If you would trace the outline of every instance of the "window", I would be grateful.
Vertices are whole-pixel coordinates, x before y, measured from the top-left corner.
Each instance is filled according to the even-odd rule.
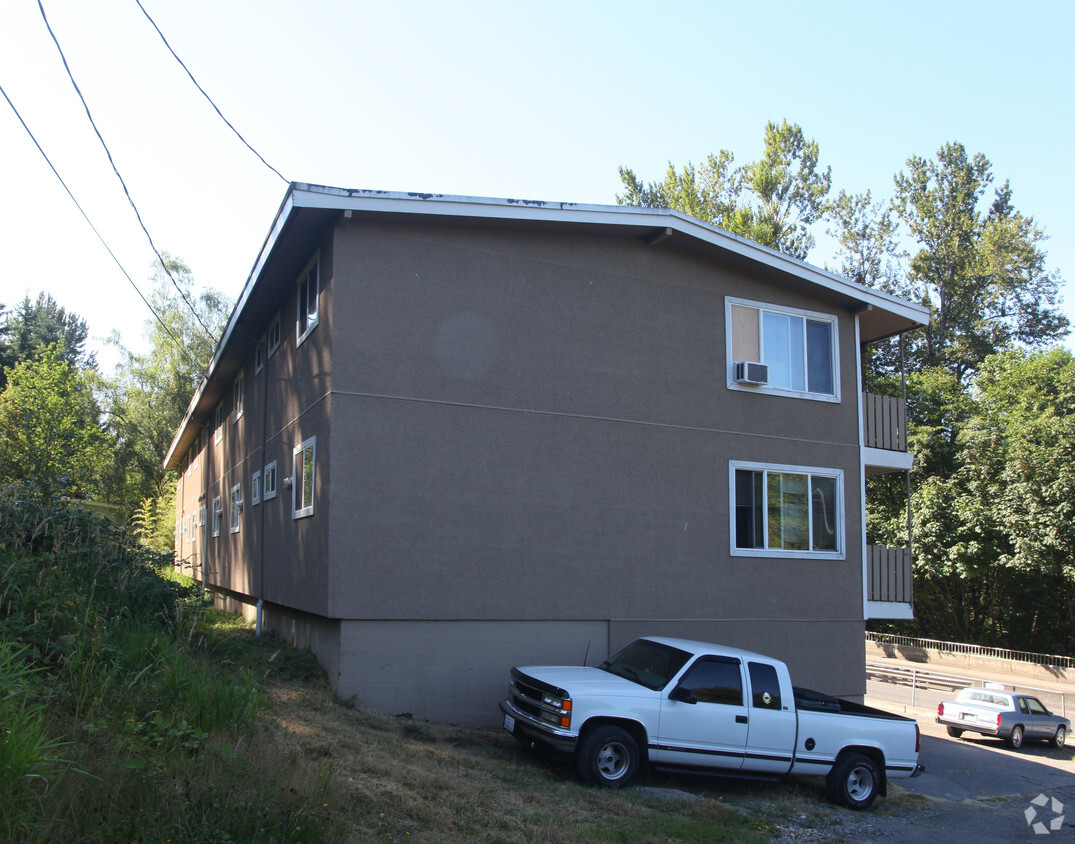
[[[255,362],[254,364],[255,374],[259,374],[264,367],[266,358],[266,342],[264,337],[258,341],[255,351]]]
[[[299,518],[314,514],[316,436],[305,441],[294,449],[293,455],[294,459],[292,493],[293,518]]]
[[[732,518],[732,553],[736,555],[759,556],[795,556],[817,558],[843,558],[842,483],[843,473],[837,470],[733,462],[731,466]]]
[[[297,292],[297,344],[301,344],[318,323],[319,316],[318,309],[319,287],[319,256],[315,255],[310,264],[299,278]]]
[[[755,708],[760,708],[781,710],[781,697],[779,681],[775,667],[768,664],[748,662],[748,671],[750,680],[752,704]]]
[[[231,533],[238,533],[240,529],[240,518],[241,510],[243,505],[241,491],[241,484],[236,484],[231,488],[230,495],[230,508],[229,512]]]
[[[242,417],[244,410],[244,396],[245,392],[244,379],[244,374],[241,370],[233,385],[233,411],[232,420],[234,425]]]
[[[222,441],[224,428],[224,406],[222,401],[217,406],[215,411],[214,430],[214,443],[218,444]]]
[[[728,387],[734,389],[750,389],[831,401],[839,400],[839,376],[837,356],[837,324],[835,316],[805,311],[786,309],[728,298],[726,319],[728,339]],[[767,381],[745,386],[735,378],[735,364],[742,362],[761,362],[767,367]]]
[[[271,358],[280,345],[281,340],[280,335],[280,317],[278,313],[269,327],[266,337],[267,351],[266,359]]]
[[[213,511],[212,536],[217,537],[220,535],[222,523],[222,504],[220,496],[216,496],[213,500]]]
[[[261,500],[261,470],[253,471],[251,482],[251,503],[253,507],[259,504]]]
[[[263,500],[267,501],[276,498],[277,494],[277,461],[273,461],[265,466],[263,480]]]
[[[695,693],[698,703],[710,703],[742,706],[743,702],[742,678],[739,661],[733,658],[713,657],[701,657],[690,669],[677,686]]]

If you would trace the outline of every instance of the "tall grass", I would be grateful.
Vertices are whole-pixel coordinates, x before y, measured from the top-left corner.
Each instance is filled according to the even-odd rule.
[[[10,488],[0,492],[0,807],[1,841],[318,841],[332,836],[333,827],[314,811],[328,778],[297,767],[274,749],[272,735],[261,728],[259,690],[253,671],[224,663],[211,653],[222,640],[195,588],[166,575],[171,557],[146,550],[122,529],[78,508],[49,507],[19,498]]]

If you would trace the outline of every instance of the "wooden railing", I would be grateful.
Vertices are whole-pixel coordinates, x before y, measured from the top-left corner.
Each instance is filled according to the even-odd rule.
[[[867,447],[899,451],[907,451],[906,411],[906,402],[902,398],[898,398],[868,393],[863,393],[864,439]]]
[[[912,604],[912,556],[908,548],[867,545],[867,594],[869,600]]]

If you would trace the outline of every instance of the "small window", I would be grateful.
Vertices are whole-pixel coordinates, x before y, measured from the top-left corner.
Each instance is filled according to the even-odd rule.
[[[231,533],[238,533],[240,529],[240,517],[243,504],[241,492],[241,484],[236,484],[231,488],[230,495],[230,508],[229,512]]]
[[[319,256],[315,256],[298,281],[297,290],[297,345],[301,344],[318,323],[319,319]]]
[[[214,443],[218,444],[222,441],[224,430],[224,425],[225,415],[223,402],[219,402],[215,410],[214,431]]]
[[[778,676],[774,666],[767,664],[752,662],[748,662],[748,672],[750,678],[752,705],[756,708],[781,710],[781,697]]]
[[[244,411],[245,388],[244,379],[244,374],[241,370],[233,385],[233,413],[232,418],[233,424],[238,422],[242,416]]]
[[[206,524],[207,516],[207,509],[204,505],[199,508],[198,515],[198,525],[203,528]]]
[[[731,468],[733,554],[761,556],[843,557],[842,476],[841,471],[764,464],[750,465],[732,461]]]
[[[251,503],[253,507],[259,504],[261,500],[261,480],[262,474],[261,470],[253,471],[251,482]]]
[[[264,367],[266,359],[266,342],[264,337],[258,341],[255,350],[255,362],[254,364],[255,374],[259,374]]]
[[[698,703],[706,703],[728,705],[743,705],[742,679],[739,660],[720,657],[701,657],[690,669],[678,685],[695,693]]]
[[[213,511],[212,536],[217,538],[220,534],[222,525],[222,502],[220,497],[216,496],[213,500]]]
[[[273,461],[265,466],[263,480],[263,500],[267,501],[277,497],[277,461]]]
[[[833,315],[783,308],[730,298],[727,302],[726,326],[728,338],[728,387],[734,389],[744,389],[832,401],[839,400],[837,350],[837,322]],[[746,386],[735,378],[736,363],[758,362],[765,365],[765,381],[751,379]]]
[[[280,345],[281,340],[280,329],[280,315],[277,314],[270,325],[266,335],[267,358],[271,358]]]
[[[295,448],[293,454],[294,458],[292,492],[293,518],[312,516],[314,512],[316,436],[305,441]]]

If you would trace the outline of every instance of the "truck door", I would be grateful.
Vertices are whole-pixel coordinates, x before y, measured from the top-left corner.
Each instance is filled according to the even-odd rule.
[[[746,753],[743,769],[747,771],[770,773],[786,773],[792,766],[797,727],[797,717],[792,700],[783,700],[777,669],[771,664],[748,661],[749,699],[749,726]]]
[[[742,767],[747,742],[748,726],[747,708],[744,704],[742,668],[739,658],[705,656],[698,659],[686,672],[675,689],[662,700],[656,747],[652,752],[654,761],[666,765],[687,768],[703,768],[737,770]]]

